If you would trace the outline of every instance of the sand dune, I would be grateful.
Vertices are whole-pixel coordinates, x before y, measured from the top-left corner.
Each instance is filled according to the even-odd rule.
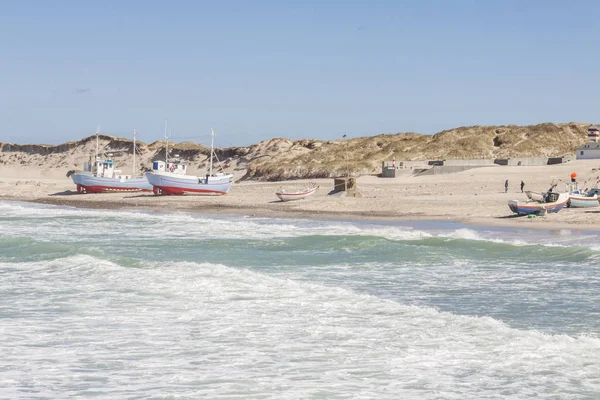
[[[292,140],[283,138],[274,138],[244,147],[219,148],[215,150],[225,172],[233,172],[243,180],[277,181],[294,179],[329,178],[342,175],[349,171],[356,177],[378,173],[384,160],[427,160],[482,159],[534,157],[556,157],[573,156],[576,148],[587,141],[587,129],[590,124],[579,123],[559,124],[544,123],[526,126],[478,126],[464,127],[443,131],[433,135],[422,135],[414,133],[386,134],[341,140],[324,141],[313,139]],[[148,144],[138,141],[136,172],[133,167],[133,140],[100,134],[97,139],[95,135],[83,139],[54,146],[37,144],[21,145],[0,142],[0,166],[16,166],[43,170],[60,169],[63,174],[72,169],[78,169],[95,154],[97,144],[100,153],[111,157],[123,172],[136,174],[151,168],[152,162],[165,156],[166,143],[159,141]],[[178,156],[189,163],[189,174],[205,174],[210,149],[197,143],[185,142],[180,143],[169,143],[170,157]]]

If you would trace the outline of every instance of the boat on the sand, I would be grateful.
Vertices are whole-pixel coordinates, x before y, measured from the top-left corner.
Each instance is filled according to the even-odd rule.
[[[594,189],[593,191],[586,192],[576,191],[570,194],[567,206],[573,208],[580,208],[597,207],[600,205],[597,193]]]
[[[287,201],[291,201],[304,199],[314,194],[319,187],[315,182],[311,182],[308,187],[300,190],[291,191],[281,188],[276,192],[276,196],[282,201],[286,202]]]
[[[547,195],[550,193],[554,192],[556,188],[559,185],[554,180],[551,184],[550,188],[545,192],[536,192],[528,190],[524,192],[530,201],[539,202],[543,202]]]
[[[96,154],[94,163],[86,162],[83,170],[69,170],[66,176],[71,178],[76,185],[77,192],[82,193],[95,193],[119,191],[152,191],[152,186],[144,176],[139,176],[123,174],[121,170],[117,169],[114,161],[109,157],[100,157],[99,152],[99,132],[96,132]],[[136,172],[136,133],[134,130],[133,151],[133,171]]]
[[[543,215],[547,213],[557,213],[565,207],[569,199],[569,192],[548,192],[544,197],[541,202],[537,201],[527,201],[525,202],[517,200],[510,200],[508,203],[509,208],[518,215]]]
[[[187,193],[221,195],[227,194],[231,186],[233,178],[233,174],[217,173],[213,173],[213,157],[217,157],[214,151],[214,131],[212,131],[212,135],[209,166],[209,172],[204,176],[187,175],[187,164],[178,160],[170,161],[168,157],[168,138],[165,133],[167,140],[167,145],[165,155],[165,161],[154,161],[153,166],[153,170],[146,173],[146,177],[148,181],[153,187],[153,191],[155,195],[179,195]]]
[[[572,182],[570,186],[570,197],[567,206],[573,208],[580,208],[597,207],[600,205],[598,197],[598,193],[600,190],[598,187],[598,178],[596,178],[595,186],[590,189],[586,188],[584,189],[579,189],[579,186],[577,182]],[[587,181],[583,183],[585,184]]]

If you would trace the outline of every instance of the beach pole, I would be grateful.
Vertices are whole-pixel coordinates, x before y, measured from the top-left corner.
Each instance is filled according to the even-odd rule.
[[[345,190],[347,193],[348,187],[349,172],[348,157],[348,144],[347,139],[344,144],[345,149],[344,154],[345,161],[346,167],[346,178],[344,182],[345,184]],[[343,136],[343,139],[345,139],[347,135],[345,133]]]

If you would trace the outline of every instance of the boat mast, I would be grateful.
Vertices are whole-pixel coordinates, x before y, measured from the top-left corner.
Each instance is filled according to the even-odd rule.
[[[100,128],[98,124],[96,131],[96,140],[97,138],[96,145],[96,160],[94,161],[97,161],[99,156],[99,134]]]
[[[211,149],[210,154],[209,171],[209,175],[212,176],[213,174],[213,157],[214,149],[213,151],[214,145],[214,138],[215,134],[213,129],[211,127]]]
[[[136,176],[136,135],[137,134],[136,130],[134,130],[133,135],[133,172],[132,176]]]
[[[167,120],[165,120],[165,130],[164,135],[166,140],[165,157],[165,166],[168,162],[168,138],[169,138],[167,134]]]

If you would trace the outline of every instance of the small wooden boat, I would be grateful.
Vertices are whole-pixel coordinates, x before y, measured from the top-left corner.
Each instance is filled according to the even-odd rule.
[[[277,197],[282,201],[287,202],[285,201],[290,201],[303,199],[308,197],[315,193],[319,186],[311,182],[311,185],[305,189],[297,191],[287,191],[281,187],[276,193]]]
[[[578,208],[597,207],[600,205],[598,195],[600,190],[598,187],[598,181],[596,181],[596,186],[590,189],[585,189],[581,190],[576,182],[571,184],[570,191],[570,197],[567,206],[573,208]]]
[[[508,203],[509,208],[515,213],[519,215],[528,215],[532,214],[537,215],[543,215],[546,213],[557,213],[565,207],[569,199],[569,193],[567,192],[560,193],[554,192],[547,193],[542,202],[533,201],[523,202],[516,200],[510,200]]]
[[[568,207],[574,208],[578,208],[597,207],[600,205],[597,194],[583,193],[578,192],[574,193],[571,193],[568,202]]]

